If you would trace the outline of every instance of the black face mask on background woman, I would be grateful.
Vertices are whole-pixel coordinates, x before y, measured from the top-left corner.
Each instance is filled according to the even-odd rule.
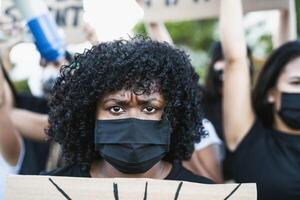
[[[280,109],[278,114],[286,125],[293,129],[300,129],[300,93],[284,93],[284,91],[281,95],[281,104]]]
[[[97,120],[95,128],[95,141],[96,147],[103,159],[110,163],[115,168],[124,173],[131,174],[143,173],[147,171],[162,159],[169,151],[171,127],[168,121],[164,120],[144,120],[132,118],[125,118],[127,119],[105,120]]]

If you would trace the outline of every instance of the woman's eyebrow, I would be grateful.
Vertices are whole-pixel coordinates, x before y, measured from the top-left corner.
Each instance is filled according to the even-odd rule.
[[[105,98],[103,101],[103,103],[106,103],[111,101],[116,103],[120,103],[124,104],[125,103],[129,103],[130,100],[124,99],[110,98]]]
[[[147,103],[155,101],[160,102],[158,103],[162,103],[164,102],[160,99],[156,98],[141,98],[143,99],[140,98],[139,97],[138,102],[143,103]]]

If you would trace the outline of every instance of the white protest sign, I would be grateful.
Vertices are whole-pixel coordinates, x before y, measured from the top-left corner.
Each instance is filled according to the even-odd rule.
[[[148,199],[171,200],[175,199],[188,200],[202,199],[209,200],[221,200],[225,199],[236,200],[257,200],[256,184],[200,184],[188,182],[147,179],[97,178],[83,178],[61,177],[35,176],[9,176],[7,180],[6,189],[6,200],[62,200],[66,199],[79,200],[139,200]]]
[[[85,35],[83,31],[84,26],[83,15],[83,5],[82,0],[45,0],[58,26],[64,30],[65,37],[64,39],[66,43],[80,43],[86,40]],[[18,10],[14,4],[12,0],[2,0],[0,19],[0,24],[2,29],[15,34],[22,34],[24,30],[15,28],[20,25],[21,19],[20,14]],[[17,31],[19,33],[13,33]]]
[[[143,6],[145,13],[145,20],[153,22],[154,21],[173,21],[184,20],[203,19],[207,18],[218,17],[220,8],[220,0],[143,0]],[[253,11],[263,10],[280,9],[289,9],[289,0],[243,0],[243,7],[246,12]]]
[[[214,18],[219,16],[220,6],[220,0],[142,0],[141,4],[142,3],[144,11],[144,18],[146,22],[160,22],[177,21],[192,20],[201,19]],[[279,32],[278,37],[282,40],[289,40],[296,39],[297,34],[296,29],[296,21],[295,0],[243,0],[243,10],[246,12],[254,11],[273,10],[280,10],[282,13],[280,17],[280,21]]]

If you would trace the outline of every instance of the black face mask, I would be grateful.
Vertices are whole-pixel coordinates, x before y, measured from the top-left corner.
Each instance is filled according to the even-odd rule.
[[[213,73],[213,80],[215,84],[218,88],[221,88],[223,86],[224,74],[223,70],[214,70]]]
[[[281,100],[281,106],[279,111],[279,115],[286,125],[287,124],[290,128],[295,129],[300,129],[300,93],[282,93]]]
[[[157,121],[153,120],[143,120],[132,118],[126,118],[128,119],[108,120],[97,120],[95,128],[95,142],[97,150],[100,152],[101,156],[115,168],[124,173],[131,174],[143,173],[149,170],[167,154],[169,150],[171,127],[168,121],[164,120]]]

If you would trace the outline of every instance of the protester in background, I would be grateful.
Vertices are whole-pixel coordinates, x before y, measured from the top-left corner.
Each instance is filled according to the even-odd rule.
[[[42,115],[38,113],[32,112],[25,109],[29,106],[34,110],[39,109],[43,104],[41,100],[30,98],[24,95],[18,94],[16,92],[2,65],[1,64],[0,77],[1,106],[0,117],[0,147],[1,151],[0,160],[0,183],[1,187],[0,194],[0,199],[3,199],[5,177],[9,174],[37,174],[40,170],[45,169],[46,161],[48,153],[48,146],[45,142],[46,135],[43,133],[47,123],[47,115]],[[36,140],[43,141],[38,143]]]
[[[58,77],[60,68],[62,65],[70,63],[72,60],[72,54],[67,51],[65,51],[65,53],[61,58],[56,61],[47,61],[45,58],[41,57],[40,61],[41,71],[40,73],[30,77],[28,81],[29,89],[30,87],[30,92],[35,96],[48,99],[48,98],[50,91],[54,84],[57,77]]]
[[[1,94],[1,99],[5,99],[2,104],[0,114],[0,147],[1,151],[0,160],[0,200],[4,199],[3,194],[4,190],[5,177],[9,174],[38,175],[41,170],[56,168],[59,161],[59,153],[57,150],[56,146],[49,146],[50,144],[46,141],[47,137],[44,131],[48,124],[48,118],[47,114],[48,110],[46,99],[35,97],[29,94],[17,93],[8,75],[1,64],[0,80]]]
[[[195,150],[192,155],[191,159],[183,162],[184,167],[185,167],[195,173],[195,174],[207,177],[213,180],[217,183],[223,183],[222,165],[222,161],[224,157],[222,150],[223,150],[223,144],[217,135],[216,131],[214,127],[211,122],[204,118],[202,121],[203,128],[198,132],[203,131],[207,135],[200,140],[202,141],[195,143]]]
[[[4,188],[5,178],[7,174],[13,174],[18,173],[21,164],[22,158],[22,141],[20,136],[17,130],[14,126],[8,114],[7,113],[12,109],[12,105],[8,102],[10,102],[10,97],[7,93],[9,87],[4,78],[3,72],[4,71],[0,70],[0,128],[0,153],[1,151],[0,160],[0,200],[4,199]]]
[[[190,158],[194,150],[194,145],[200,138],[199,129],[202,125],[197,122],[202,116],[200,97],[201,97],[201,90],[198,84],[198,77],[185,53],[172,47],[166,43],[161,43],[147,39],[137,37],[128,41],[120,40],[107,43],[101,43],[82,54],[75,55],[75,61],[62,69],[61,75],[54,88],[54,92],[50,101],[49,128],[47,132],[49,136],[62,145],[64,156],[69,165],[44,174],[51,175],[83,177],[132,177],[180,180],[204,183],[213,183],[209,179],[195,175],[181,166],[181,161]]]
[[[224,140],[222,117],[222,108],[223,90],[224,72],[224,68],[226,64],[223,53],[222,47],[219,41],[213,44],[211,51],[211,60],[209,65],[207,74],[203,88],[204,95],[203,96],[203,102],[204,106],[203,106],[206,118],[211,121],[214,126],[219,137],[223,142]],[[251,81],[253,80],[253,75],[254,69],[253,65],[251,49],[247,46],[247,52],[248,64],[250,69]]]
[[[293,200],[300,199],[300,172],[299,168],[300,158],[300,59],[300,41],[295,41],[287,43],[275,50],[266,62],[258,78],[253,95],[253,104],[251,101],[251,88],[250,73],[247,61],[247,57],[245,41],[242,25],[242,11],[241,0],[221,0],[221,7],[220,25],[221,33],[221,41],[227,64],[224,71],[224,130],[227,147],[233,152],[231,156],[231,171],[232,175],[237,182],[256,182],[258,191],[258,200],[267,200],[271,199],[282,200],[288,199]]]
[[[47,126],[48,122],[48,118],[46,114],[48,111],[47,103],[45,99],[34,97],[27,94],[17,93],[5,70],[1,64],[1,71],[3,75],[4,94],[6,98],[5,104],[10,108],[5,113],[12,123],[17,132],[18,138],[22,138],[22,140],[17,141],[22,148],[21,152],[24,152],[24,155],[19,173],[22,174],[38,174],[39,171],[45,169],[45,167],[49,150],[49,146],[46,142],[46,134],[44,134],[44,130]],[[9,160],[19,160],[21,156],[20,152],[19,154],[14,154],[7,158],[4,156],[10,165]],[[7,145],[5,146],[1,146],[6,148],[6,151],[10,151],[16,147],[13,145]],[[8,131],[6,134],[10,134]]]
[[[222,108],[223,94],[224,68],[225,68],[226,62],[224,58],[222,47],[220,42],[215,42],[212,47],[211,54],[211,61],[209,65],[205,83],[203,87],[203,105],[205,116],[208,120],[210,120],[215,128],[217,136],[221,139],[221,142],[217,145],[214,143],[217,149],[216,152],[219,158],[220,162],[219,166],[220,166],[223,176],[224,180],[232,179],[229,172],[228,165],[230,168],[230,163],[227,157],[228,152],[224,146],[223,141],[224,143],[223,122],[222,118],[223,112]],[[253,66],[251,49],[247,46],[247,61],[250,71],[251,81],[252,83],[253,77],[254,68]],[[216,171],[215,169],[210,171]]]

